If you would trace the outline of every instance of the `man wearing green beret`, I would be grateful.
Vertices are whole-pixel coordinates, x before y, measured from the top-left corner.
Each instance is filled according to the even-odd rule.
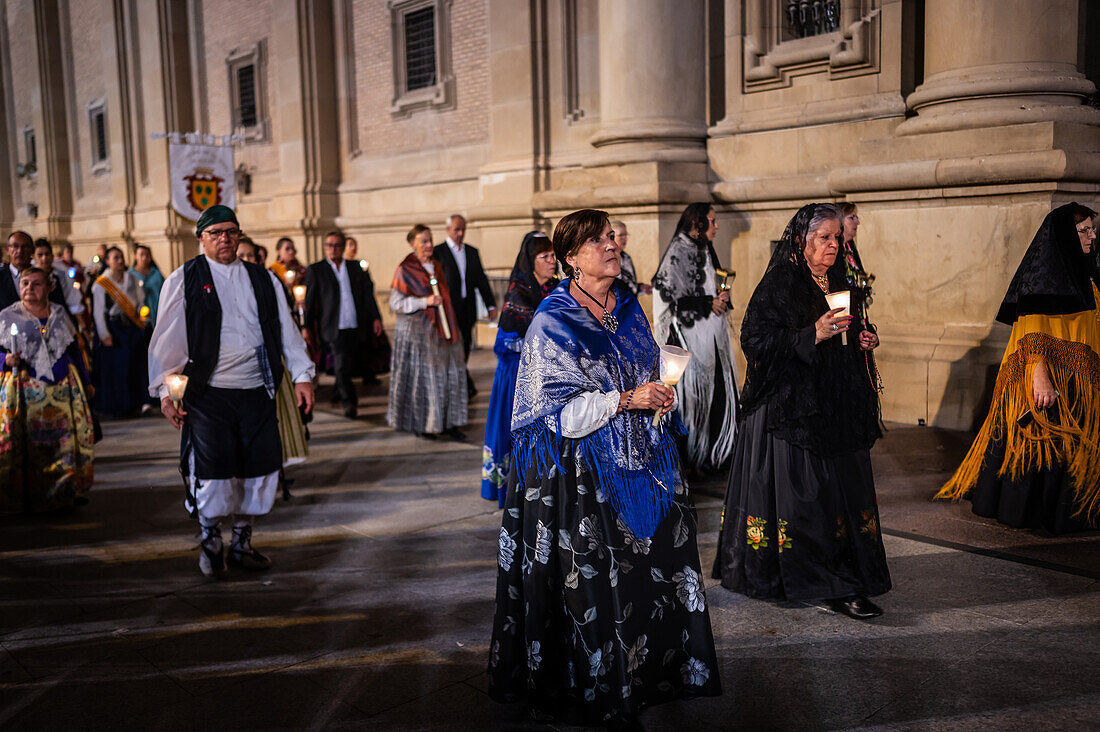
[[[225,578],[228,565],[251,570],[267,569],[271,561],[251,545],[253,519],[270,511],[275,498],[282,458],[274,397],[285,367],[290,374],[299,406],[312,409],[314,368],[277,279],[260,265],[239,260],[236,255],[240,230],[234,210],[217,204],[203,211],[195,227],[203,252],[172,273],[164,283],[158,316],[149,351],[150,394],[161,398],[161,410],[173,426],[181,430],[181,470],[187,485],[186,507],[202,526],[199,567],[206,577]],[[226,518],[233,521],[233,538],[227,557],[219,528]],[[187,377],[181,399],[169,389],[180,375]]]

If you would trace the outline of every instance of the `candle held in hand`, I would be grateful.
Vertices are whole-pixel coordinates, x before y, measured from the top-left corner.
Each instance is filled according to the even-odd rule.
[[[667,386],[672,387],[679,382],[690,361],[692,354],[684,349],[669,345],[660,346],[659,372],[661,382]],[[661,418],[660,410],[656,411],[652,424],[655,428],[659,425]]]
[[[825,296],[830,310],[843,307],[843,311],[838,315],[845,316],[850,316],[850,291],[838,291],[840,292],[830,293]],[[841,334],[842,340],[842,345],[847,346],[846,332]]]
[[[449,324],[443,304],[436,305],[439,319],[445,339],[449,341],[451,338],[451,332]],[[429,282],[432,289],[433,295],[440,296],[440,291],[437,280],[433,275]]]
[[[166,384],[168,388],[169,397],[178,409],[185,393],[188,380],[187,376],[180,374],[171,374],[166,379]]]

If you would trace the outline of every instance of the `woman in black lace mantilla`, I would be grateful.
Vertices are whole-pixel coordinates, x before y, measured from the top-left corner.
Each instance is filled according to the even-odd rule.
[[[882,612],[866,598],[889,591],[891,584],[881,537],[869,450],[880,435],[876,394],[864,366],[863,352],[877,347],[878,339],[858,318],[850,319],[829,308],[825,294],[846,289],[843,264],[837,257],[842,212],[831,204],[811,204],[800,209],[788,225],[747,308],[742,328],[741,342],[748,366],[714,573],[726,588],[754,597],[797,601],[826,600],[837,611],[856,618],[874,617]],[[837,338],[847,330],[857,337]]]

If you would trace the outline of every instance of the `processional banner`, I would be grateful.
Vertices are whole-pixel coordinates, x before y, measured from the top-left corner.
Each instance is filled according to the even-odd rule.
[[[171,182],[171,201],[173,209],[184,218],[195,221],[205,209],[216,204],[221,204],[235,209],[236,200],[233,147],[229,145],[220,146],[176,143],[169,143],[169,162]]]

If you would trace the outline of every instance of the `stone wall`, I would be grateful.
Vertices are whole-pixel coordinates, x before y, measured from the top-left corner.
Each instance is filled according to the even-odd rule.
[[[394,269],[408,251],[404,235],[413,223],[427,223],[441,242],[445,216],[461,211],[488,267],[509,268],[522,235],[580,207],[604,208],[631,228],[631,252],[643,280],[652,275],[684,204],[711,199],[719,213],[718,257],[738,271],[733,301],[740,314],[765,266],[771,246],[796,208],[810,200],[855,201],[863,221],[858,240],[865,263],[878,277],[872,313],[881,330],[885,417],[965,428],[980,414],[1008,333],[991,319],[1030,236],[1050,207],[1075,198],[1094,205],[1100,191],[1100,111],[1082,102],[1095,92],[1085,42],[1100,10],[1084,0],[839,0],[837,31],[793,40],[784,29],[783,3],[770,0],[536,0],[528,3],[434,0],[445,22],[446,92],[436,103],[413,109],[395,107],[392,4],[383,0],[0,0],[0,165],[0,225],[73,242],[85,260],[98,243],[149,243],[162,266],[176,266],[196,252],[191,223],[170,212],[166,143],[149,135],[166,131],[232,132],[227,59],[237,49],[262,46],[266,138],[238,146],[235,159],[253,178],[238,207],[244,229],[269,248],[280,235],[292,235],[307,260],[320,256],[320,236],[337,225],[357,237],[383,298]],[[110,166],[91,166],[88,103],[105,98],[109,124]],[[37,130],[39,169],[34,176],[16,177],[26,124]]]

